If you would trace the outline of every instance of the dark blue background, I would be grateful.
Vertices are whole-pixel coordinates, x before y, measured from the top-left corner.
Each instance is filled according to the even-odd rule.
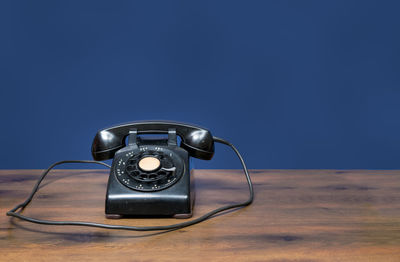
[[[399,1],[278,1],[271,1],[35,1],[3,1],[0,10],[1,39],[0,44],[1,104],[1,168],[44,168],[53,162],[64,159],[91,159],[90,148],[93,137],[98,129],[122,122],[147,119],[168,119],[194,123],[207,127],[216,135],[229,139],[240,149],[251,168],[400,168],[399,154],[400,142],[400,30]],[[240,168],[232,152],[218,145],[214,162],[196,161],[198,168]]]

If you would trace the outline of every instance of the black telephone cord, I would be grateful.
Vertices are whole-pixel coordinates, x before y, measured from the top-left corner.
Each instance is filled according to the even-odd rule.
[[[133,226],[115,225],[78,221],[57,221],[37,219],[25,216],[20,213],[31,201],[38,190],[42,181],[53,168],[59,165],[67,163],[92,163],[102,165],[111,168],[108,164],[99,161],[83,160],[72,160],[62,161],[55,163],[42,173],[41,177],[38,180],[31,193],[23,203],[19,204],[5,214],[9,216],[15,217],[30,222],[40,224],[50,225],[85,226],[109,229],[141,231],[157,231],[178,229],[190,226],[201,222],[219,213],[230,209],[242,207],[250,205],[253,201],[254,197],[253,185],[245,163],[239,152],[233,144],[223,139],[217,137],[213,137],[214,141],[231,147],[238,157],[242,165],[247,181],[249,189],[249,197],[245,202],[223,206],[207,213],[195,219],[181,223],[163,226],[153,226],[141,227]]]

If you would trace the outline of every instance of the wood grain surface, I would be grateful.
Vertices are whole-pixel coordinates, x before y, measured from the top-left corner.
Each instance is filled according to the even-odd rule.
[[[251,206],[219,215],[202,223],[183,229],[161,233],[152,233],[65,226],[58,227],[33,224],[4,216],[8,210],[26,198],[40,174],[41,170],[2,170],[0,174],[0,261],[7,261],[199,261],[400,261],[400,171],[346,171],[324,170],[253,170],[251,174],[255,187],[255,202]],[[166,218],[109,220],[104,217],[104,202],[108,172],[104,170],[57,170],[49,174],[31,205],[23,211],[25,215],[43,219],[93,221],[104,223],[145,226],[170,224],[185,221]],[[239,170],[195,170],[196,198],[194,218],[212,209],[226,204],[246,200],[248,192],[244,176]]]

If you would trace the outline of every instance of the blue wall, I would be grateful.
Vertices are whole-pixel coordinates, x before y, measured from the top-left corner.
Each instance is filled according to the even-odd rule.
[[[0,7],[1,39],[0,43],[1,135],[0,168],[44,168],[53,162],[64,159],[91,159],[90,148],[93,137],[98,129],[122,122],[146,119],[168,119],[195,123],[209,128],[214,134],[231,140],[243,153],[250,168],[400,168],[399,154],[400,142],[400,1],[279,1],[270,1],[43,1],[3,1]],[[198,168],[240,168],[239,164],[231,152],[218,145],[214,161],[196,161]]]

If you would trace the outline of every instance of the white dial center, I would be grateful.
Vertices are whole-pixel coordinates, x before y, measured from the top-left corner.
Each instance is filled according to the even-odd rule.
[[[159,168],[160,164],[160,160],[158,158],[152,157],[145,157],[141,159],[138,164],[141,170],[142,169],[144,171],[150,172],[155,170]]]

